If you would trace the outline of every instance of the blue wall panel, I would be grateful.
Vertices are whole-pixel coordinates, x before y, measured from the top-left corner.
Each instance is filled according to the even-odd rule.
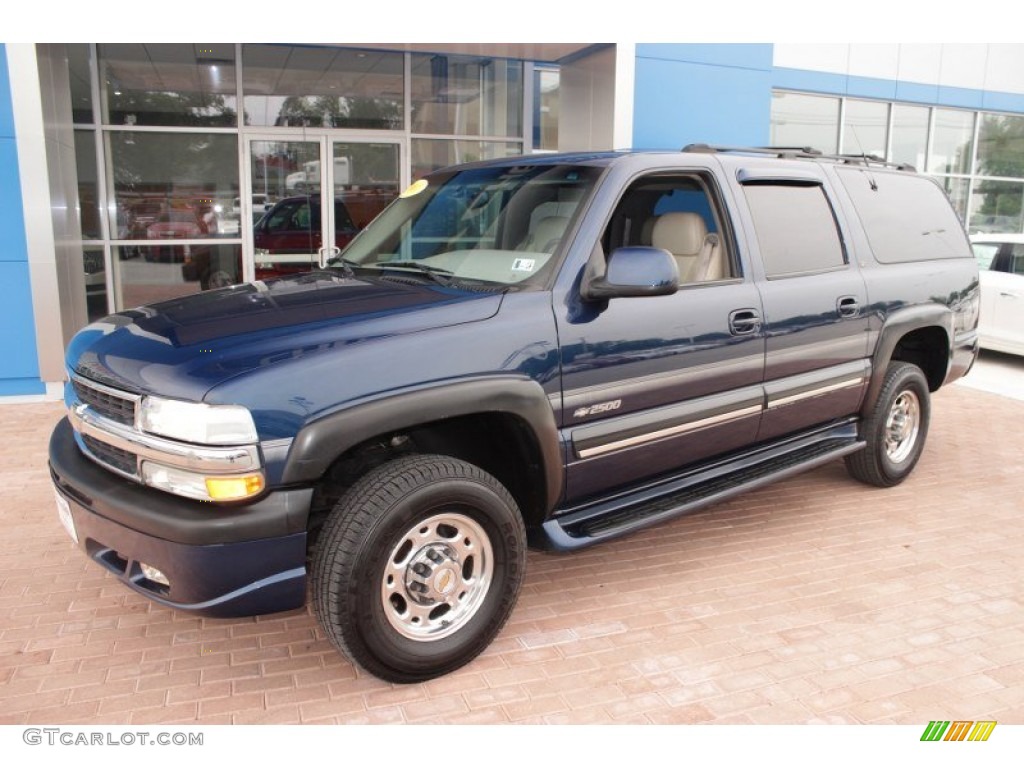
[[[27,262],[0,261],[0,359],[0,395],[42,394],[46,387],[39,378],[38,362],[30,286]]]
[[[934,104],[938,102],[939,92],[939,86],[932,84],[926,84],[902,81],[898,81],[896,89],[896,100],[908,102],[917,102],[923,104]]]
[[[789,90],[807,91],[838,95],[845,95],[847,90],[848,77],[844,74],[784,68],[773,68],[771,86],[776,89]]]
[[[771,45],[720,45],[644,44],[637,46],[634,99],[634,147],[641,149],[676,149],[693,142],[748,145],[765,143],[769,135],[771,80]]]
[[[765,44],[653,44],[637,43],[636,48],[636,58],[660,59],[672,61],[681,61],[729,67],[765,70],[771,69],[773,61],[772,45]]]
[[[0,202],[0,230],[3,234],[0,244],[0,395],[42,394],[46,389],[39,377],[38,361],[22,201],[10,86],[5,46],[0,45]]]
[[[937,104],[946,104],[973,109],[982,109],[985,91],[947,86],[946,86],[939,86]]]
[[[989,110],[1024,113],[1024,96],[1017,94],[1013,94],[998,92],[985,92],[983,98],[983,108]]]
[[[847,90],[851,95],[856,94],[861,97],[886,100],[892,100],[896,99],[897,81],[854,76],[848,78]]]
[[[895,80],[888,80],[851,76],[843,74],[784,68],[773,68],[771,78],[771,87],[776,89],[805,91],[830,95],[914,102],[928,105],[972,109],[986,109],[1024,113],[1024,95]]]
[[[5,46],[0,43],[0,92],[0,138],[14,138],[14,127],[12,107],[9,95],[9,72],[7,62]]]
[[[21,192],[16,143],[13,137],[0,136],[0,202],[0,234],[0,262],[12,261],[27,262],[27,248]],[[0,304],[0,313],[4,310]]]

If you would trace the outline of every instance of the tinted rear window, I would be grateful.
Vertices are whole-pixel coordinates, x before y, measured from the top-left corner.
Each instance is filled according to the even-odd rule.
[[[792,276],[832,270],[844,267],[846,263],[843,247],[832,210],[821,186],[816,184],[798,185],[771,182],[744,184],[744,190],[753,220],[764,265],[769,278]]]
[[[942,189],[928,178],[901,173],[859,168],[838,168],[837,173],[852,199],[873,251],[878,261],[885,263],[909,262],[949,258],[970,257],[972,253],[963,227]]]

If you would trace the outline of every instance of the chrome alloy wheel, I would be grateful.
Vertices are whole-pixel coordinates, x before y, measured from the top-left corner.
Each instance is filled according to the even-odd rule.
[[[492,581],[494,557],[490,539],[481,526],[471,518],[457,513],[444,513],[427,518],[406,532],[392,551],[385,566],[381,586],[381,598],[385,615],[393,628],[404,637],[418,641],[435,641],[455,633],[474,617],[485,600]]]
[[[917,395],[909,389],[900,392],[893,402],[886,420],[885,433],[885,449],[889,460],[895,464],[900,463],[912,454],[917,440],[921,422],[921,407]]]

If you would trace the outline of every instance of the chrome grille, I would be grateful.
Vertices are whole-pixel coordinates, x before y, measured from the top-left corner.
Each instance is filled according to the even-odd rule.
[[[133,426],[135,419],[135,409],[138,397],[102,386],[76,376],[72,378],[72,384],[78,399],[103,416],[124,425]]]
[[[88,435],[82,435],[82,440],[92,457],[101,463],[128,475],[137,476],[138,472],[137,455],[128,451],[121,449],[98,440]]]

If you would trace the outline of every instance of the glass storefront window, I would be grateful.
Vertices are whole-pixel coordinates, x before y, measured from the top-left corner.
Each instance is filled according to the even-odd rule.
[[[970,233],[1021,233],[1024,229],[1024,183],[986,180],[976,181],[972,197],[971,212],[968,228]]]
[[[104,260],[104,252],[102,246],[88,246],[83,249],[83,265],[88,321],[92,322],[108,314],[108,306],[106,280],[106,272]]]
[[[121,310],[171,299],[241,282],[241,246],[237,244],[172,245],[166,245],[132,248],[116,247],[112,249],[117,296],[116,309]]]
[[[845,105],[842,154],[869,155],[885,159],[886,153],[889,105],[885,103],[847,99]]]
[[[111,226],[118,239],[140,240],[197,239],[239,235],[221,226],[234,198],[239,197],[238,140],[235,135],[200,133],[164,133],[119,131],[106,134],[113,172],[113,200],[116,216]]]
[[[102,93],[104,98],[104,121],[111,125],[233,127],[237,125],[237,90],[233,44],[175,44],[104,44],[99,46],[99,67]]]
[[[522,133],[523,70],[521,61],[444,55],[416,54],[412,57],[412,133],[519,137]]]
[[[94,123],[91,81],[90,56],[89,44],[67,44],[68,68],[72,115],[73,122],[77,124],[90,124]]]
[[[986,114],[982,116],[979,132],[977,166],[976,174],[986,176],[1011,177],[1024,177],[1024,117],[992,114]]]
[[[962,222],[966,221],[969,189],[969,180],[965,178],[941,177],[937,177],[936,180],[945,191],[954,209]]]
[[[90,240],[102,239],[95,142],[95,132],[91,130],[75,130],[74,134],[76,167],[79,199],[81,234],[83,239]]]
[[[309,46],[270,45],[244,45],[243,50],[243,81],[245,124],[256,126],[294,126],[363,129],[401,130],[404,122],[404,57],[402,53]]]
[[[971,169],[974,123],[975,113],[960,110],[936,109],[934,113],[934,128],[932,145],[927,171],[935,173],[969,174]]]
[[[558,147],[559,98],[560,86],[560,74],[558,70],[538,67],[534,71],[534,104],[533,149],[555,151]]]
[[[417,179],[443,167],[472,161],[512,156],[522,154],[522,142],[495,142],[464,140],[413,139],[411,143],[412,161],[412,178]]]
[[[838,98],[814,96],[799,94],[779,92],[772,94],[770,136],[770,142],[772,146],[809,147],[834,155],[837,151],[840,102]]]
[[[893,120],[891,154],[889,158],[892,162],[908,164],[919,170],[924,170],[928,136],[929,108],[895,103],[893,107]]]
[[[334,177],[335,194],[342,202],[356,229],[362,229],[399,195],[400,166],[399,145],[391,143],[359,143],[333,142],[332,149],[336,167]],[[338,227],[338,216],[335,220]]]

